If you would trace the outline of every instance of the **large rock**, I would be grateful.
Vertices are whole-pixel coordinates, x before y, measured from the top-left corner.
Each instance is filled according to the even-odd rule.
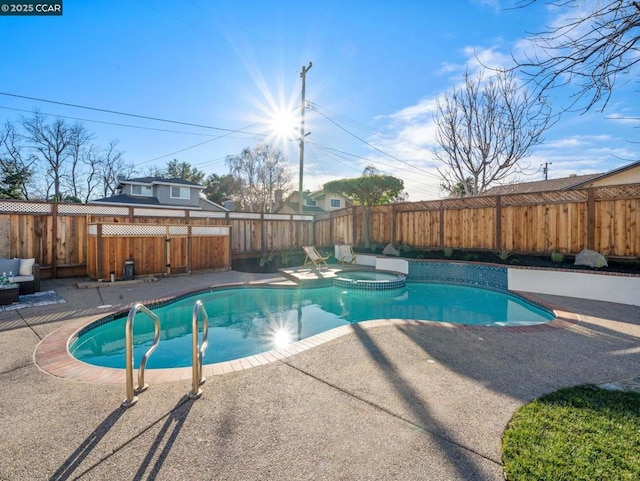
[[[391,255],[395,256],[399,256],[399,251],[395,249],[393,245],[390,242],[383,250],[383,255],[387,255],[391,256]]]
[[[576,256],[574,264],[588,266],[594,268],[599,268],[608,266],[606,259],[603,255],[593,250],[584,249]]]

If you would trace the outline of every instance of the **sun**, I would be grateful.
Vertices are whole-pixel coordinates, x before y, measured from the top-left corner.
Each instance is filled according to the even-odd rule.
[[[269,120],[269,126],[272,136],[280,140],[286,141],[295,138],[298,119],[296,112],[291,109],[280,109],[280,108],[271,112],[271,117]]]

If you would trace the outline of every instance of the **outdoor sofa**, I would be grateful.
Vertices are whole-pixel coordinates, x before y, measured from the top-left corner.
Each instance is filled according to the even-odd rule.
[[[0,258],[0,275],[7,277],[9,282],[16,283],[19,285],[19,294],[21,295],[34,293],[40,291],[40,265],[35,263],[35,259],[26,259],[14,258],[12,259]]]

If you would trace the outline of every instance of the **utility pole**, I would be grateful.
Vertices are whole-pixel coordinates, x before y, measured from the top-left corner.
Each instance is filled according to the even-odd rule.
[[[302,80],[301,103],[301,111],[300,116],[301,120],[300,129],[300,155],[299,178],[299,186],[298,213],[302,215],[303,209],[303,173],[304,161],[305,125],[305,89],[306,73],[312,68],[312,62],[309,62],[308,68],[303,66],[300,75]]]
[[[545,181],[548,180],[548,166],[553,164],[550,162],[546,162],[543,164],[541,164],[542,170],[544,175],[544,179]]]

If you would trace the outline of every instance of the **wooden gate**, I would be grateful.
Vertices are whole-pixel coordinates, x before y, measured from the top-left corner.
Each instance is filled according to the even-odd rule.
[[[154,275],[167,275],[212,269],[229,270],[231,266],[230,245],[230,226],[172,225],[104,223],[89,224],[87,267],[88,275],[93,279],[109,280],[112,272],[118,280],[123,277],[125,261],[133,259],[135,276]]]

